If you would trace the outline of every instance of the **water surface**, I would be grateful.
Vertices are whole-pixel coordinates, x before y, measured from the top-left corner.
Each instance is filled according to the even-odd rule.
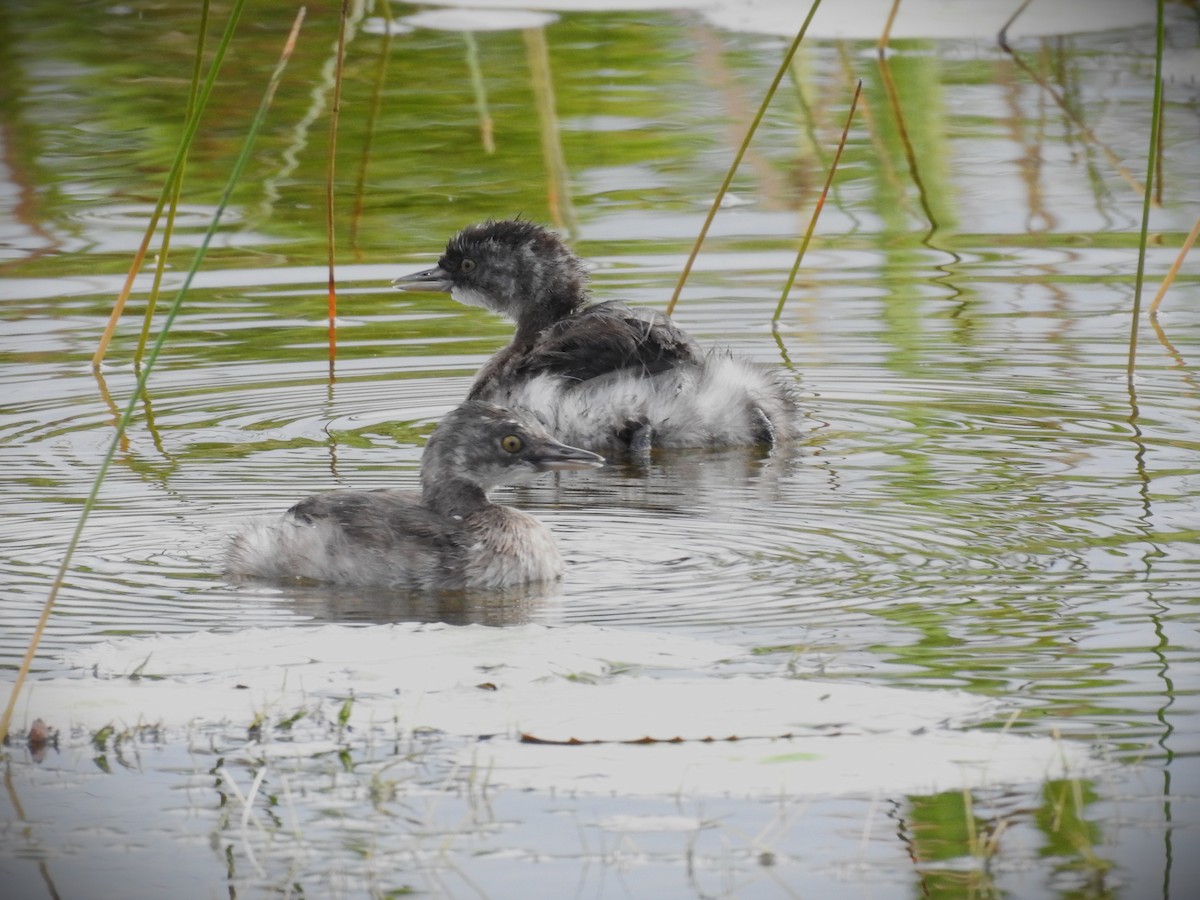
[[[392,10],[403,28],[389,38],[379,9],[363,10],[349,40],[338,137],[337,228],[339,307],[336,360],[330,365],[325,283],[324,181],[336,18],[313,8],[244,181],[179,315],[104,484],[34,666],[40,679],[83,677],[72,655],[107,639],[414,622],[611,629],[728,644],[736,672],[973,695],[999,704],[971,727],[1069,740],[1108,765],[1077,781],[1020,780],[962,791],[805,792],[769,799],[699,791],[681,797],[590,795],[570,779],[551,791],[492,788],[456,755],[465,745],[359,723],[356,738],[314,715],[286,761],[247,739],[288,743],[285,709],[268,713],[268,740],[247,721],[199,723],[186,737],[133,730],[119,746],[61,721],[59,748],[37,763],[21,744],[9,749],[3,874],[29,896],[86,893],[88,885],[159,897],[165,889],[383,896],[406,887],[450,895],[516,896],[531,877],[559,896],[830,896],[852,887],[876,896],[1181,897],[1196,880],[1198,646],[1200,562],[1200,310],[1195,263],[1187,261],[1155,324],[1142,318],[1135,379],[1125,379],[1154,71],[1152,13],[1076,33],[1014,30],[1015,57],[971,29],[932,33],[902,11],[893,52],[881,64],[869,35],[819,17],[734,181],[675,314],[698,337],[788,372],[804,401],[803,437],[772,453],[686,451],[499,492],[551,525],[569,563],[563,584],[500,598],[436,600],[302,586],[227,582],[219,564],[226,537],[246,516],[280,510],[313,489],[416,486],[422,442],[512,327],[480,310],[388,289],[390,278],[428,264],[459,226],[517,212],[560,229],[591,264],[594,293],[663,308],[747,123],[803,13],[789,8],[763,27],[732,2],[707,10],[564,11],[476,21],[480,31]],[[89,362],[175,151],[197,25],[191,10],[29,2],[15,6],[6,35],[0,302],[0,459],[5,467],[0,664],[14,672],[119,416],[137,382],[133,358],[150,278],[143,275],[103,367]],[[168,301],[200,241],[291,19],[290,6],[256,4],[242,24],[190,161],[166,279]],[[1170,3],[1159,204],[1152,209],[1146,303],[1200,212],[1195,12]],[[865,91],[830,200],[777,329],[770,322],[859,77]],[[247,792],[262,771],[261,828],[243,827],[231,782]],[[683,661],[686,677],[726,678],[727,669]],[[135,890],[125,881],[132,858],[145,878]],[[38,711],[19,707],[19,734]]]

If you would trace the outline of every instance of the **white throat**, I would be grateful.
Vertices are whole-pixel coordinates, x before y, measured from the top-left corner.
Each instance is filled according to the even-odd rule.
[[[470,288],[466,288],[458,286],[454,286],[451,291],[451,295],[454,300],[464,305],[478,307],[488,309],[492,308],[488,301],[488,295]]]

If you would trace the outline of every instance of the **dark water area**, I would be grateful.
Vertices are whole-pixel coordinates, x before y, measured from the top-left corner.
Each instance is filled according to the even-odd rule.
[[[729,164],[807,7],[729,2],[603,10],[391,5],[350,4],[335,166],[336,360],[329,359],[325,195],[339,8],[312,5],[263,131],[115,453],[32,669],[53,690],[116,663],[82,663],[117,638],[140,638],[160,656],[195,635],[301,636],[351,624],[365,637],[411,622],[562,636],[564,646],[593,633],[728,645],[729,667],[678,658],[661,679],[818,679],[992,703],[961,732],[1060,740],[1101,764],[1078,779],[1012,778],[919,792],[899,778],[850,791],[811,784],[771,798],[716,784],[680,793],[590,792],[583,777],[533,783],[470,763],[468,731],[433,734],[374,718],[348,737],[330,695],[276,755],[288,709],[265,706],[254,724],[201,707],[185,732],[119,718],[97,743],[102,716],[68,704],[49,755],[6,747],[0,876],[28,896],[394,896],[406,888],[443,896],[522,896],[534,878],[548,896],[1185,897],[1198,881],[1200,617],[1200,270],[1188,256],[1154,320],[1146,310],[1200,214],[1200,24],[1194,3],[1167,3],[1162,118],[1134,377],[1126,378],[1154,85],[1154,4],[1038,0],[1013,25],[1006,53],[994,32],[1013,11],[947,12],[956,3],[902,2],[889,53],[874,50],[889,4],[825,2],[761,124],[685,286],[674,317],[703,343],[719,343],[794,380],[804,410],[800,438],[772,452],[682,451],[497,492],[550,525],[568,563],[562,583],[495,596],[422,597],[225,579],[221,554],[240,523],[324,488],[416,487],[423,442],[513,327],[443,296],[394,292],[390,279],[429,264],[462,225],[517,213],[557,229],[589,263],[593,294],[663,309]],[[26,2],[6,5],[0,37],[0,457],[0,666],[10,684],[140,369],[133,363],[152,278],[153,250],[101,367],[91,361],[181,138],[200,16],[191,6]],[[292,4],[248,4],[188,159],[153,339],[202,239],[296,11]],[[835,150],[857,78],[864,90],[832,191],[777,327],[770,321]],[[254,654],[214,644],[211,670],[188,670],[185,680],[233,676]],[[613,688],[626,676],[614,657],[589,678]],[[40,707],[21,701],[13,731],[23,737]],[[207,59],[232,5],[212,9]],[[237,798],[255,783],[262,790],[244,817]]]

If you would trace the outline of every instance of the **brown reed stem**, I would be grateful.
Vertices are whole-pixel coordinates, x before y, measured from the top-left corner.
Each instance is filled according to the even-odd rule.
[[[171,239],[182,191],[183,171],[182,166],[172,186],[163,239],[157,257],[153,282],[149,293],[141,331],[134,356],[135,364],[140,364],[143,357],[153,320],[169,255]],[[203,1],[192,74],[185,116],[185,122],[191,119],[195,112],[200,85],[203,58],[210,8],[210,0]],[[186,165],[187,149],[184,153],[184,164]]]
[[[758,127],[778,87],[787,71],[822,0],[814,0],[808,14],[788,49],[749,127],[746,135],[715,197],[681,273],[665,311],[668,316],[672,314],[704,240],[754,134]]]
[[[570,190],[569,172],[561,137],[548,45],[544,25],[522,30],[531,87],[533,93],[547,182],[547,204],[551,221],[555,227],[573,236],[579,233]]]
[[[19,694],[30,669],[57,598],[65,582],[66,574],[79,543],[89,514],[94,507],[104,480],[144,391],[150,374],[162,350],[185,297],[198,270],[250,156],[250,152],[294,48],[306,8],[301,7],[246,138],[240,151],[213,217],[163,323],[163,327],[150,351],[94,480],[51,586],[15,680],[3,714],[0,718],[0,741],[6,740]]]
[[[165,182],[141,243],[135,254],[128,273],[92,359],[92,367],[98,367],[103,360],[132,290],[133,284],[145,258],[173,185],[180,176],[187,151],[195,137],[203,111],[206,107],[221,66],[246,0],[235,0],[226,25],[226,29],[218,46],[192,116],[185,124],[185,130]]]
[[[891,8],[882,33],[877,43],[877,53],[881,55],[884,53],[890,42],[891,31],[898,12],[901,0],[894,0],[893,4]]]
[[[344,66],[346,32],[349,13],[350,0],[342,0],[334,76],[334,83],[329,122],[327,161],[326,202],[328,289],[328,322],[329,376],[333,379],[336,356],[336,325],[337,303],[335,263],[336,248],[335,235],[335,172],[337,136],[340,113],[340,100]]]
[[[824,206],[846,144],[849,131],[863,86],[862,80],[858,78],[855,90],[836,152],[828,169],[823,189],[819,197],[800,247],[772,319],[773,324],[777,323],[782,313],[784,305],[798,273],[803,258],[811,240],[819,216]]]

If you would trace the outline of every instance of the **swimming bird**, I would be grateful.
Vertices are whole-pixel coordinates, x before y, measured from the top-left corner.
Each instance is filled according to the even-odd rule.
[[[559,443],[536,421],[483,401],[469,399],[443,419],[429,438],[421,461],[421,494],[388,489],[369,491],[339,490],[313,495],[292,506],[280,519],[255,522],[235,538],[227,554],[226,569],[229,575],[308,579],[352,585],[371,585],[420,590],[497,588],[558,578],[563,572],[562,559],[548,527],[523,511],[490,502],[487,494],[498,485],[520,483],[542,472],[599,467],[604,461],[600,455]]]
[[[653,447],[723,447],[773,444],[793,434],[796,406],[794,391],[776,371],[760,368],[719,349],[705,349],[663,313],[614,301],[589,303],[585,265],[556,234],[528,220],[485,221],[465,228],[450,239],[436,266],[395,279],[392,286],[405,291],[446,292],[462,304],[482,307],[512,319],[517,327],[512,341],[492,357],[477,374],[468,396],[531,412],[561,441],[606,451],[646,451]]]

